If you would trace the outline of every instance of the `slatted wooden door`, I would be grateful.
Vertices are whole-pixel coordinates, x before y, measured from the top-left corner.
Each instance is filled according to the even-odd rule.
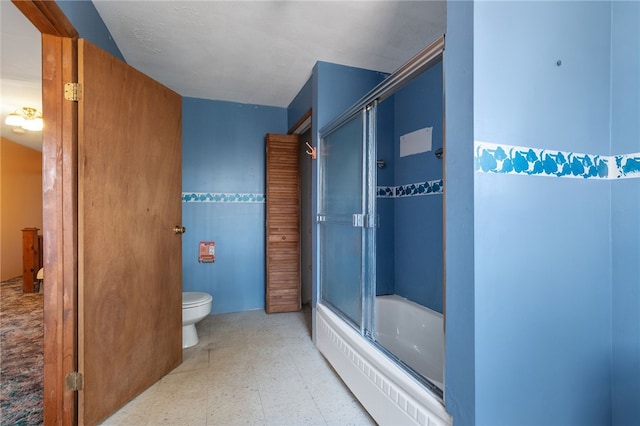
[[[297,135],[289,135],[267,134],[266,141],[266,308],[267,313],[300,311],[301,307],[300,266],[300,198],[299,175],[299,139]]]

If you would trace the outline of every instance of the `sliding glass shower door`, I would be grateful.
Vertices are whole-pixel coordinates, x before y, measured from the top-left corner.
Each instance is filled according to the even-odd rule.
[[[440,37],[320,131],[317,233],[318,239],[319,302],[333,311],[357,330],[383,354],[442,399],[444,386],[444,340],[443,311],[444,273],[442,240],[443,208],[442,158],[444,147],[443,66],[444,37]]]
[[[372,261],[365,255],[372,238],[373,226],[371,197],[365,184],[370,174],[368,160],[371,156],[369,145],[366,140],[366,131],[369,120],[367,111],[363,110],[334,129],[327,131],[322,135],[319,146],[320,166],[320,180],[318,213],[319,239],[319,263],[321,298],[324,303],[330,306],[362,332],[369,329],[370,309],[363,309],[363,303],[370,300],[370,285],[364,283],[372,283],[370,268]]]

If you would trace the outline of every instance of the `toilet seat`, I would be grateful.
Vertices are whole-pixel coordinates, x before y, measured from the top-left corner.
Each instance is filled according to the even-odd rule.
[[[182,305],[183,309],[186,308],[190,308],[200,306],[211,302],[213,298],[210,294],[202,292],[182,292]]]

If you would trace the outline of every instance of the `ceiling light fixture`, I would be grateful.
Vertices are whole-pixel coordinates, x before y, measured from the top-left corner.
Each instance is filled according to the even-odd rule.
[[[31,131],[42,131],[43,127],[43,123],[42,114],[37,109],[29,107],[22,107],[6,117],[5,124],[18,128]]]

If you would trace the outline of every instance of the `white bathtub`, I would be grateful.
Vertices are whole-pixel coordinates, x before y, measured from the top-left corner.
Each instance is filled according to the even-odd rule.
[[[441,390],[443,390],[444,345],[443,316],[439,313],[396,295],[388,295],[376,297],[376,340],[383,346],[411,368],[428,379]]]
[[[445,426],[453,424],[451,417],[446,411],[441,400],[438,398],[421,383],[385,355],[371,342],[362,336],[329,308],[318,302],[316,309],[316,344],[318,348],[358,399],[379,425],[404,425]],[[438,374],[428,373],[432,382],[438,382]],[[404,336],[404,332],[398,331],[394,336]],[[400,312],[407,310],[404,304]]]

